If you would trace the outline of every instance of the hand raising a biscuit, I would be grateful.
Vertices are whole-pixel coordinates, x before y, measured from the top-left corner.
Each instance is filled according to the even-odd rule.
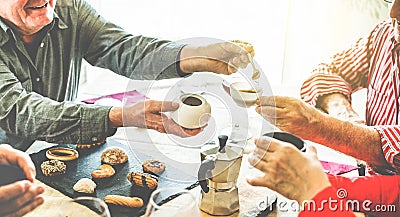
[[[187,46],[182,49],[180,59],[180,67],[183,72],[194,72],[203,71],[214,72],[220,74],[225,74],[229,75],[235,72],[240,68],[244,68],[250,63],[247,54],[249,53],[254,57],[254,50],[252,45],[246,42],[238,40],[234,40],[230,42],[223,42],[211,44],[206,46],[194,47]]]

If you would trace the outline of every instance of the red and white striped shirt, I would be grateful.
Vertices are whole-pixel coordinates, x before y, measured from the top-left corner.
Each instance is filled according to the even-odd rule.
[[[400,173],[400,137],[399,110],[400,106],[399,89],[400,79],[399,70],[400,44],[395,42],[394,37],[394,30],[391,24],[391,21],[387,20],[377,25],[367,37],[359,39],[355,45],[349,49],[337,54],[332,57],[332,61],[328,63],[321,63],[317,68],[313,70],[313,75],[303,83],[301,90],[301,96],[303,100],[315,106],[317,99],[322,95],[335,92],[341,93],[347,96],[351,101],[351,93],[363,88],[367,88],[366,121],[368,126],[375,128],[380,133],[382,148],[386,159],[390,164],[396,173]]]

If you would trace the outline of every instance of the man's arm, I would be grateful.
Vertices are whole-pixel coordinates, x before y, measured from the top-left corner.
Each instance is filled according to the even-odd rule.
[[[324,145],[344,153],[363,160],[372,165],[385,167],[389,166],[385,158],[383,153],[380,135],[377,130],[372,127],[368,127],[364,125],[355,124],[348,121],[342,121],[320,112],[320,116],[315,121],[315,127],[312,127],[319,133],[312,134],[304,138]]]
[[[332,148],[365,161],[376,166],[389,166],[382,151],[381,137],[379,133],[375,128],[340,120],[320,111],[300,100],[295,98],[289,97],[273,96],[275,97],[261,97],[256,108],[257,112],[261,114],[265,119],[276,126],[283,131],[289,132],[297,135],[304,139],[312,141]]]
[[[20,82],[17,78],[6,65],[0,62],[0,97],[1,101],[0,112],[0,124],[2,129],[10,133],[26,138],[42,140],[55,143],[81,143],[100,142],[110,135],[108,115],[110,107],[91,105],[78,104],[70,102],[58,102],[49,98],[40,95],[34,92],[29,92],[25,90]],[[22,149],[27,147],[18,147]]]

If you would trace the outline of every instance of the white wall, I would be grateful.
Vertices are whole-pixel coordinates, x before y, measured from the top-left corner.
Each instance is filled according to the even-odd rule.
[[[174,40],[196,37],[211,37],[225,40],[238,39],[250,42],[254,45],[256,53],[255,59],[262,68],[276,92],[291,95],[298,95],[298,87],[317,63],[335,52],[345,48],[354,42],[359,37],[369,31],[379,20],[369,13],[365,5],[369,4],[370,8],[378,8],[370,2],[378,2],[381,12],[386,13],[381,0],[249,0],[245,1],[233,0],[204,0],[200,1],[188,0],[88,0],[100,11],[103,16],[118,24],[134,34],[140,34]],[[363,12],[353,5],[355,1],[364,10]],[[89,75],[88,82],[92,80]]]

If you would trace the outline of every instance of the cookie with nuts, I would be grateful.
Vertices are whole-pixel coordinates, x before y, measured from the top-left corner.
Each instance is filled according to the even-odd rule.
[[[65,173],[67,168],[64,162],[63,162],[59,160],[47,160],[49,161],[44,161],[41,165],[41,169],[43,174],[46,176],[55,176],[60,175]]]
[[[128,161],[128,156],[125,150],[121,148],[117,147],[112,147],[105,149],[102,153],[101,158],[102,162],[111,165],[115,165],[122,164]]]

